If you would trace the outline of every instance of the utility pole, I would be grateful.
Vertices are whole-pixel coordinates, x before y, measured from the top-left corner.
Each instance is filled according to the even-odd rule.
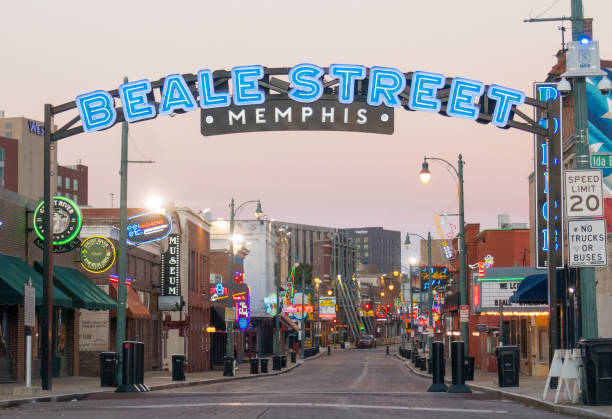
[[[302,293],[301,306],[301,314],[302,318],[301,325],[301,331],[300,354],[300,359],[304,359],[305,332],[305,325],[306,317],[304,311],[304,300],[306,295],[305,292],[304,278],[305,276],[304,269],[302,269],[301,276],[301,289]]]
[[[44,122],[45,126],[44,139],[44,154],[43,169],[44,173],[43,177],[44,181],[43,190],[44,209],[43,218],[43,228],[45,232],[43,243],[43,309],[41,317],[41,342],[42,358],[41,368],[42,390],[52,390],[52,364],[53,304],[53,239],[52,216],[54,211],[51,182],[53,178],[52,171],[51,153],[53,149],[52,142],[52,136],[53,120],[52,107],[49,103],[44,105]]]
[[[125,339],[126,311],[127,291],[126,287],[127,267],[127,181],[128,159],[128,121],[122,122],[121,151],[120,178],[120,220],[118,250],[118,272],[117,295],[116,337],[117,367],[117,382],[120,387],[123,383],[122,381],[123,361],[123,343]],[[128,83],[128,77],[123,78],[124,83]]]
[[[574,133],[577,138],[575,145],[575,155],[576,169],[589,169],[588,126],[585,77],[573,77],[574,123]],[[582,267],[580,271],[580,291],[581,307],[580,311],[582,338],[598,338],[596,286],[595,279],[595,269],[591,267]],[[577,42],[584,31],[582,0],[571,0],[572,40]]]

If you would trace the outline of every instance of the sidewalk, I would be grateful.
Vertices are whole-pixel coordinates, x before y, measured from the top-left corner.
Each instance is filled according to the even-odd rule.
[[[467,386],[474,391],[478,391],[490,393],[528,405],[563,414],[582,417],[597,418],[612,418],[612,406],[589,406],[578,404],[572,404],[566,401],[561,401],[557,404],[553,403],[556,390],[549,390],[546,401],[542,400],[546,377],[536,377],[520,375],[519,380],[519,387],[499,387],[498,382],[497,373],[484,372],[480,370],[475,370],[474,375],[474,380],[465,382]],[[411,361],[402,358],[396,353],[397,358],[403,361],[404,365],[415,374],[424,377],[431,379],[431,375],[419,369],[415,369]],[[447,362],[445,381],[451,383],[451,376],[449,372],[453,370]]]
[[[7,383],[0,384],[0,408],[14,407],[31,402],[67,401],[77,399],[82,399],[89,395],[99,393],[111,393],[115,391],[116,387],[100,387],[100,377],[64,377],[52,379],[52,390],[46,391],[40,390],[41,380],[32,380],[32,388],[38,388],[37,394],[29,395],[14,395],[25,387],[25,382]],[[272,361],[269,357],[269,374],[250,374],[250,362],[244,362],[240,364],[235,376],[231,377],[223,377],[223,370],[218,370],[185,374],[186,381],[172,381],[172,371],[149,371],[144,373],[144,383],[153,391],[207,384],[211,384],[234,380],[273,376],[286,373],[300,366],[305,362],[322,356],[326,351],[321,350],[317,355],[303,360],[299,360],[293,365],[288,358],[287,367],[279,371],[272,370]]]

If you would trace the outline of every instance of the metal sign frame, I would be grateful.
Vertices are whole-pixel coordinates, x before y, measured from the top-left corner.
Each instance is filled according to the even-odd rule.
[[[52,191],[52,169],[51,153],[54,142],[85,132],[77,107],[76,99],[56,106],[49,104],[44,104],[43,179],[43,200],[49,203],[49,211],[44,212],[43,227],[46,231],[51,231],[51,219],[50,214],[53,210]],[[53,330],[50,320],[53,316],[52,290],[53,278],[53,244],[51,236],[47,235],[44,240],[43,249],[43,301],[44,307],[41,313],[41,347],[43,355],[41,368],[43,389],[51,389],[51,347]],[[267,99],[270,94],[289,95],[288,83],[277,77],[288,76],[291,68],[284,68],[263,68],[263,77],[258,83],[264,90]],[[514,106],[502,128],[513,128],[539,135],[547,136],[547,131],[533,118]],[[489,97],[490,90],[497,86],[480,84],[480,99],[475,104],[479,111],[475,121],[484,124],[492,123],[497,102]],[[438,101],[439,107],[436,112],[448,112],[451,90],[465,78],[444,78],[442,85],[433,90],[434,94],[433,101]],[[413,79],[417,72],[405,72],[405,87],[399,95],[400,106],[407,110],[411,110],[410,103]],[[211,84],[216,88],[228,83],[232,75],[228,70],[218,70],[211,73]],[[165,82],[165,77],[156,81],[150,82],[150,94],[147,94],[147,100],[157,105],[155,91],[160,95]],[[181,76],[191,94],[197,91],[197,76],[193,74],[185,74]],[[546,104],[536,99],[525,97],[522,105],[537,109],[546,110]],[[323,83],[324,92],[340,88],[338,78],[333,78]],[[121,99],[119,89],[104,92],[110,100]],[[114,124],[125,121],[123,109],[120,107],[115,109],[117,113]],[[54,131],[56,116],[66,117],[67,122],[63,123]],[[357,92],[365,86],[362,80],[356,80],[355,85]],[[322,81],[329,73],[329,68],[323,68]],[[365,70],[366,79],[374,68]],[[127,131],[127,123],[122,130]]]

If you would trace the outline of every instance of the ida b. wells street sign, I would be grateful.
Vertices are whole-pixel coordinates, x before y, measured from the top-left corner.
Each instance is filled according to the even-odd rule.
[[[607,266],[607,261],[606,219],[593,219],[591,220],[572,220],[568,221],[569,267]]]
[[[601,170],[594,169],[592,170],[565,170],[565,196],[566,216],[570,218],[603,217],[602,175]]]

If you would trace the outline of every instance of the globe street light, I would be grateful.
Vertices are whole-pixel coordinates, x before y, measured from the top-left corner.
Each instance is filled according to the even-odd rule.
[[[427,241],[428,257],[428,266],[427,270],[430,283],[428,289],[429,287],[429,294],[428,298],[429,302],[429,324],[428,343],[430,358],[432,353],[433,333],[434,324],[433,321],[433,296],[432,275],[431,252],[431,234],[429,231],[426,239],[422,236],[418,234],[412,233],[406,233],[405,245],[407,249],[410,245],[410,235],[413,235]]]
[[[251,200],[243,202],[236,209],[234,200],[232,197],[230,205],[229,259],[228,286],[228,296],[226,312],[230,312],[234,307],[233,297],[234,265],[234,221],[235,217],[243,206],[248,203],[256,202],[257,204],[256,210],[254,214],[257,220],[261,220],[264,214],[259,200]],[[224,375],[234,376],[233,366],[228,370],[228,364],[233,365],[233,326],[234,319],[226,317],[226,355],[225,359],[226,363],[224,369]]]
[[[460,153],[458,159],[458,164],[457,168],[446,160],[441,158],[425,156],[422,166],[422,169],[419,175],[423,183],[428,183],[431,177],[428,167],[427,160],[433,160],[442,162],[453,169],[458,179],[459,215],[459,227],[460,229],[458,238],[459,240],[460,266],[460,306],[467,307],[467,282],[466,249],[465,236],[464,213],[463,168],[464,162]],[[461,337],[464,343],[464,352],[466,357],[469,356],[469,347],[468,326],[468,322],[461,322]]]

